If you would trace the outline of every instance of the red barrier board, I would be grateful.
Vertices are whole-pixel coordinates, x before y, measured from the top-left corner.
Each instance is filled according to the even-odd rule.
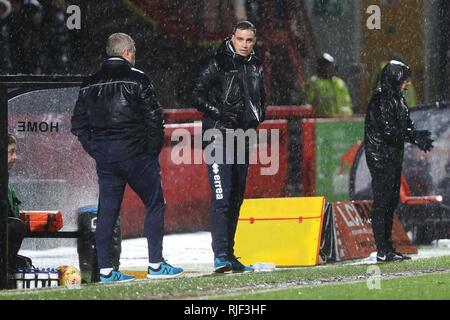
[[[288,106],[268,106],[266,110],[266,120],[294,119],[312,117],[315,115],[314,108],[310,105],[290,105]],[[186,122],[197,121],[202,119],[203,114],[194,108],[185,108],[181,109],[164,109],[164,117],[166,124],[173,123],[179,123]]]
[[[286,194],[288,167],[288,140],[289,136],[288,127],[288,122],[285,120],[269,120],[262,123],[259,127],[259,129],[267,130],[270,134],[271,130],[278,130],[279,136],[279,143],[278,147],[279,153],[277,161],[278,161],[278,168],[274,175],[261,175],[262,168],[268,168],[270,165],[263,165],[259,160],[257,164],[250,165],[247,180],[245,198],[275,198],[284,197]],[[269,142],[260,142],[258,146],[258,150],[255,149],[251,152],[262,152],[270,155],[271,143],[271,137],[269,133],[268,141]]]
[[[347,260],[358,259],[367,257],[373,252],[377,251],[373,235],[370,217],[372,205],[372,201],[352,201],[350,202],[337,202],[332,204],[333,214],[335,221],[335,228],[337,251],[337,260]],[[392,238],[395,249],[402,253],[413,254],[417,254],[417,248],[411,243],[397,215],[394,213],[394,220]]]

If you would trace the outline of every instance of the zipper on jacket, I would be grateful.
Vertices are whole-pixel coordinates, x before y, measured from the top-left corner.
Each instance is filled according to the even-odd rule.
[[[231,90],[231,89],[235,75],[233,75],[230,82],[229,88],[227,90],[224,102],[227,102],[228,97]]]
[[[251,100],[251,98],[249,97],[249,99],[250,109],[258,122],[260,122],[259,112],[258,111],[256,107]],[[249,96],[250,96],[250,94],[250,93],[247,86],[246,87],[246,83],[244,80],[244,90],[247,89],[247,92],[244,93]],[[245,65],[244,63],[244,75],[248,74],[247,73],[246,63]]]

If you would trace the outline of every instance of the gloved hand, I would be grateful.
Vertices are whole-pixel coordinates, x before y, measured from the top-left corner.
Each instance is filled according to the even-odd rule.
[[[221,129],[238,129],[239,120],[241,117],[245,107],[243,100],[239,99],[240,100],[232,101],[228,102],[223,105],[220,114],[219,120],[216,126]]]
[[[420,138],[419,139],[426,137],[430,137],[431,136],[431,132],[428,130],[416,130],[414,133],[414,139]]]
[[[430,151],[433,147],[433,143],[434,141],[431,137],[431,132],[427,130],[417,130],[414,135],[414,142],[422,151],[426,152]]]
[[[208,104],[207,103],[204,107],[204,112],[210,117],[215,120],[218,120],[220,117],[220,113],[219,109],[212,105]]]
[[[235,114],[230,112],[226,112],[225,111],[221,112],[220,118],[218,122],[218,126],[227,129],[236,129],[238,126],[238,116]]]

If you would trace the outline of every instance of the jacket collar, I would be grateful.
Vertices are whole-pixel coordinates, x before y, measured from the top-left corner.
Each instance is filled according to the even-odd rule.
[[[103,67],[117,66],[122,65],[126,65],[132,67],[132,66],[127,60],[120,56],[111,56],[113,57],[109,57],[103,61]]]

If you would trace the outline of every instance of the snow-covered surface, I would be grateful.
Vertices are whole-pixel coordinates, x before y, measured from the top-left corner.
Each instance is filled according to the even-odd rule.
[[[211,247],[211,234],[208,232],[199,232],[197,233],[165,235],[163,244],[164,248],[163,251],[165,259],[172,264],[181,266],[190,271],[203,271],[212,270],[213,254]],[[78,255],[76,246],[70,246],[44,250],[21,250],[19,253],[33,258],[33,264],[37,267],[56,267],[67,264],[68,265],[78,266]],[[126,270],[145,270],[147,265],[147,242],[145,238],[140,238],[136,239],[122,240],[121,269]],[[411,257],[414,259],[450,255],[450,247],[442,247],[422,246],[418,248],[418,254]],[[361,260],[344,262],[346,264],[365,264],[376,263],[376,258],[373,253],[370,257]]]
[[[165,235],[163,243],[163,255],[168,262],[175,265],[180,265],[184,267],[188,270],[208,267],[212,268],[213,254],[211,247],[211,236],[209,232],[197,232],[199,233]],[[19,254],[31,257],[35,267],[57,267],[61,265],[72,265],[78,267],[78,255],[76,246],[70,246],[44,250],[20,250]],[[147,248],[147,242],[146,238],[139,238],[135,239],[122,240],[122,250],[120,264],[120,268],[125,270],[146,270],[148,253]]]
[[[443,247],[435,247],[431,246],[418,246],[418,254],[410,255],[412,259],[419,259],[435,257],[444,256],[450,256],[450,247],[447,246]],[[347,265],[370,264],[377,264],[376,256],[376,252],[372,252],[369,257],[363,259],[351,261],[346,261],[343,263]]]

